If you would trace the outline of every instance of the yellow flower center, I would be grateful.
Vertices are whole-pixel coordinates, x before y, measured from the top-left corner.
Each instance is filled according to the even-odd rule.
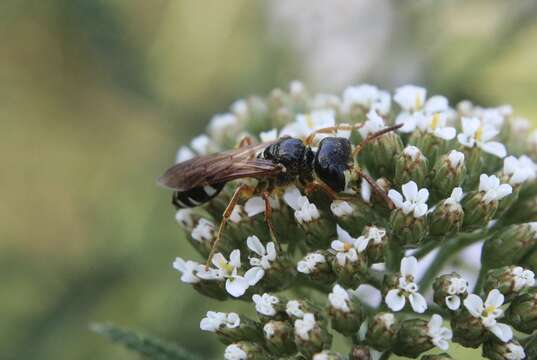
[[[233,269],[234,269],[233,265],[230,264],[224,261],[223,261],[221,262],[220,263],[220,268],[224,270],[227,273],[232,273]]]
[[[352,247],[353,246],[349,243],[344,243],[344,247],[343,245],[344,251],[348,252],[346,251],[349,251]]]
[[[492,314],[496,311],[496,307],[490,305],[486,307],[483,312],[483,316],[486,317],[490,316]]]
[[[418,94],[416,94],[415,101],[415,110],[417,110],[421,108],[423,104],[421,98]]]
[[[431,125],[431,127],[434,131],[438,126],[440,121],[440,117],[439,113],[435,113],[432,118]]]
[[[481,141],[482,140],[483,132],[483,127],[479,127],[476,132],[475,134],[475,138],[477,141]]]
[[[313,118],[311,114],[307,114],[306,117],[306,122],[308,126],[308,127],[312,128],[314,127],[314,123]]]

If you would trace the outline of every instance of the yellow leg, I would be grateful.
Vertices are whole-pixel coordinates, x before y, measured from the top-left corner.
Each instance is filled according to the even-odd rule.
[[[308,136],[304,141],[306,145],[310,145],[312,144],[314,139],[317,134],[331,134],[335,133],[339,130],[351,131],[355,129],[360,128],[363,124],[359,123],[361,124],[353,124],[355,125],[347,124],[340,124],[335,126],[323,128],[316,130],[310,134]]]
[[[376,181],[367,174],[358,169],[353,170],[355,171],[358,176],[358,178],[363,177],[369,184],[372,188],[374,192],[375,192],[382,197],[387,204],[390,209],[394,209],[395,207],[392,201],[387,195],[384,191],[376,182]]]
[[[265,204],[265,211],[264,218],[267,225],[268,226],[270,235],[272,240],[277,246],[280,251],[281,247],[276,237],[272,222],[272,207],[270,203],[270,194],[268,191],[264,191],[262,194],[263,199]]]
[[[366,145],[375,139],[385,134],[396,130],[403,126],[403,124],[399,124],[399,125],[392,126],[372,134],[368,135],[361,143],[357,145],[353,151],[353,158],[355,158],[359,155]]]

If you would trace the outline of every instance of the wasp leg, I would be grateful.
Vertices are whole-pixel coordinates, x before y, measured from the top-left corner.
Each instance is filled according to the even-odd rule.
[[[395,207],[392,200],[390,199],[384,191],[376,182],[372,177],[362,171],[358,169],[354,169],[359,178],[360,177],[364,178],[376,193],[382,197],[387,204],[390,209],[394,209]]]
[[[240,141],[237,147],[240,148],[247,146],[249,146],[253,144],[254,142],[252,138],[250,136],[246,135]]]
[[[281,250],[281,246],[278,241],[275,232],[272,222],[272,207],[270,203],[270,194],[267,190],[262,193],[262,197],[264,201],[265,205],[265,211],[264,218],[267,225],[268,226],[270,235],[273,242],[275,243],[279,250]]]
[[[323,192],[332,200],[342,199],[341,198],[337,192],[336,192],[323,182],[316,180],[313,181],[308,183],[306,186],[305,190],[306,194],[310,194],[315,191],[319,190]]]
[[[366,145],[375,139],[385,134],[396,130],[403,126],[403,124],[399,124],[382,130],[375,133],[373,133],[367,136],[360,144],[356,145],[355,149],[353,151],[353,158],[355,158],[359,155]]]
[[[357,128],[360,128],[363,124],[359,123],[361,124],[353,124],[355,125],[347,124],[340,124],[335,126],[318,129],[309,134],[307,138],[306,138],[304,142],[307,146],[312,144],[314,139],[317,134],[332,134],[338,131],[339,130],[351,131]]]
[[[216,250],[220,240],[221,240],[223,232],[228,221],[235,207],[243,194],[250,193],[254,190],[251,187],[243,184],[243,185],[238,186],[230,200],[224,212],[215,238],[211,244],[211,249],[207,260],[206,267],[208,267]]]

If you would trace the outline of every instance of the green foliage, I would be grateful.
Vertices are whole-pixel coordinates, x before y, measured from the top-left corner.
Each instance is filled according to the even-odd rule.
[[[114,342],[122,345],[130,350],[138,353],[147,359],[164,360],[197,360],[201,358],[188,352],[174,344],[146,334],[140,333],[111,324],[92,324],[90,327],[92,331]]]

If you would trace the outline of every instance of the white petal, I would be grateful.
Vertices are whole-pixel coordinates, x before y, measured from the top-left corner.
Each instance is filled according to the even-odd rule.
[[[420,205],[416,205],[414,209],[414,217],[419,218],[423,216],[427,213],[428,209],[428,206],[425,204],[418,204]]]
[[[462,117],[461,121],[464,134],[472,136],[474,135],[481,125],[481,123],[479,119],[475,117]]]
[[[265,255],[266,251],[265,248],[257,236],[253,235],[254,236],[249,236],[247,239],[247,245],[250,250],[261,256]]]
[[[417,273],[418,267],[418,263],[416,258],[412,256],[408,257],[406,257],[401,260],[401,274],[404,276],[413,276]]]
[[[418,188],[416,183],[412,181],[410,181],[402,186],[402,190],[403,194],[407,200],[416,200],[418,195]]]
[[[436,136],[445,140],[449,141],[455,138],[457,134],[456,133],[456,129],[452,127],[442,127],[444,128],[439,128],[435,130],[435,134]]]
[[[370,184],[364,179],[362,179],[360,189],[360,194],[362,198],[366,203],[370,203],[371,199],[372,192]]]
[[[367,238],[363,236],[361,236],[357,239],[356,240],[354,245],[358,252],[363,252],[367,247],[370,240]]]
[[[409,301],[413,309],[416,313],[424,313],[427,308],[427,303],[425,299],[421,294],[417,293],[413,293],[409,295]]]
[[[339,240],[334,240],[333,242],[332,240],[331,247],[332,249],[337,251],[340,252],[344,251],[344,246],[345,246],[344,242],[343,242]]]
[[[266,247],[267,255],[268,259],[271,261],[275,260],[277,256],[277,254],[274,242],[269,242]]]
[[[489,292],[489,293],[485,302],[485,307],[492,306],[496,308],[498,308],[502,306],[504,301],[504,296],[498,289],[494,289]]]
[[[257,284],[263,277],[265,273],[264,269],[261,267],[252,267],[244,274],[244,278],[245,278],[249,286],[253,286]]]
[[[459,309],[461,304],[460,296],[452,295],[451,296],[447,296],[445,300],[446,305],[450,310],[455,311]]]
[[[486,152],[501,158],[503,158],[507,155],[507,151],[504,145],[498,142],[486,142],[488,143],[483,143],[481,146],[482,150]]]
[[[230,254],[230,264],[231,264],[236,268],[240,268],[241,264],[240,255],[240,250],[238,249],[234,249]]]
[[[353,244],[352,243],[354,242],[354,238],[345,230],[338,225],[336,225],[336,230],[339,240],[341,240],[344,242]]]
[[[215,253],[211,261],[215,267],[219,268],[220,269],[222,264],[227,264],[227,262],[224,256],[220,253]]]
[[[426,203],[429,197],[429,191],[425,188],[421,189],[420,189],[417,195],[417,199],[416,201],[421,204]]]
[[[292,185],[285,189],[284,196],[284,200],[289,206],[295,210],[299,210],[300,206],[299,201],[302,196],[302,195],[296,186]]]
[[[400,311],[405,305],[405,301],[406,303],[405,297],[401,295],[400,291],[397,289],[393,289],[388,292],[386,296],[385,301],[388,307],[393,311]]]
[[[482,299],[478,296],[474,294],[469,294],[463,303],[467,310],[475,317],[480,317],[484,309],[484,305]]]
[[[496,324],[488,328],[491,332],[503,342],[505,343],[510,341],[513,337],[513,333],[512,329],[508,325],[500,323],[496,323]]]
[[[242,277],[237,276],[235,277],[227,280],[225,285],[226,289],[227,292],[234,297],[238,297],[243,296],[247,289],[248,289],[249,285],[246,279]]]
[[[265,211],[265,205],[264,201],[261,197],[257,196],[256,196],[249,199],[248,199],[244,205],[244,209],[249,217],[252,217]]]
[[[402,208],[404,203],[402,195],[397,191],[392,189],[393,190],[389,190],[388,195],[389,198],[393,201],[394,205],[398,208]]]

